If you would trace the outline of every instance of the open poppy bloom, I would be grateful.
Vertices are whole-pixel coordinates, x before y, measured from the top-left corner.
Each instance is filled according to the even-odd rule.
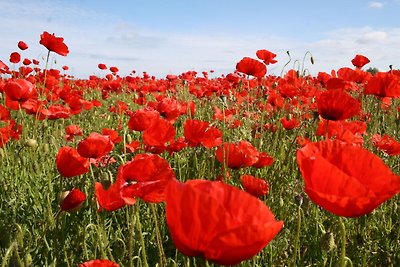
[[[317,98],[318,114],[323,118],[329,120],[344,120],[360,114],[361,110],[361,103],[346,92],[340,89],[334,89],[322,92]]]
[[[67,177],[71,177],[76,176],[87,173],[89,170],[90,162],[89,164],[89,159],[82,157],[75,148],[69,147],[61,147],[58,152],[56,159],[56,163],[57,169],[62,176]]]
[[[121,267],[116,263],[106,259],[95,259],[97,260],[92,260],[81,264],[77,267]]]
[[[400,155],[400,142],[399,142],[394,138],[388,135],[384,135],[382,136],[378,134],[374,134],[372,137],[373,144],[381,150],[391,156]]]
[[[375,75],[369,79],[368,83],[365,85],[364,94],[377,96],[382,97],[396,97],[396,98],[400,97],[400,77],[394,74],[385,72],[380,72]]]
[[[283,221],[276,221],[273,214],[263,202],[249,194],[233,186],[218,181],[198,180],[192,180],[182,183],[175,180],[168,184],[166,192],[166,220],[173,241],[178,250],[187,256],[202,257],[221,265],[235,265],[254,256],[266,246],[277,234],[283,226]]]
[[[67,45],[64,42],[64,38],[60,37],[57,37],[53,34],[49,33],[45,31],[41,34],[40,38],[41,38],[39,43],[46,47],[48,50],[56,53],[62,56],[66,56],[69,52]]]
[[[305,186],[305,191],[312,201],[326,210],[340,216],[351,217],[357,217],[370,213],[382,203],[400,192],[400,176],[395,175],[384,163],[378,156],[361,147],[335,140],[328,140],[314,143],[309,143],[297,151],[297,162],[304,180]]]
[[[11,100],[16,101],[23,102],[27,100],[33,96],[36,92],[33,84],[27,80],[25,79],[11,79],[6,82],[6,83],[4,87],[4,90],[6,94]]]
[[[300,126],[300,122],[297,118],[290,116],[289,115],[289,119],[285,116],[280,120],[283,127],[287,130],[291,130]]]
[[[121,196],[125,198],[133,198],[138,197],[147,202],[156,203],[163,202],[165,199],[165,188],[169,181],[175,179],[175,174],[169,164],[169,162],[158,155],[154,154],[137,154],[133,159],[120,167],[117,176],[117,180],[121,180],[122,185],[121,190]]]
[[[265,64],[255,59],[248,57],[244,57],[243,59],[238,62],[236,66],[236,70],[242,73],[253,76],[257,78],[261,78],[264,77],[267,72],[267,70]]]
[[[28,49],[28,45],[23,41],[19,41],[18,44],[18,48],[22,50],[24,50]]]
[[[107,67],[104,63],[100,63],[99,62],[98,67],[100,70],[104,70],[108,68]]]
[[[366,57],[362,55],[357,54],[351,61],[354,66],[358,68],[362,68],[362,67],[370,62],[370,60]]]
[[[277,62],[278,61],[274,59],[276,56],[277,55],[265,49],[261,49],[256,52],[257,57],[262,60],[263,60],[264,64],[269,65],[269,64],[273,64]]]
[[[258,198],[267,195],[267,194],[269,190],[269,185],[267,181],[263,179],[255,177],[251,175],[242,175],[240,178],[243,188],[244,186],[245,191]]]
[[[160,113],[157,111],[153,109],[149,108],[142,108],[144,109],[135,110],[130,116],[130,120],[129,118],[128,125],[129,129],[133,130],[134,131],[143,131],[145,130],[154,124],[160,117]]]
[[[228,167],[234,169],[238,169],[251,166],[257,163],[259,159],[259,153],[256,148],[252,146],[252,144],[247,141],[241,141],[237,143],[226,143],[219,147],[216,151],[216,157],[219,162],[222,163],[225,161]]]
[[[215,127],[210,125],[210,123],[204,121],[198,120],[189,119],[185,121],[184,129],[184,133],[185,139],[188,143],[189,146],[193,147],[202,145],[207,148],[211,148],[222,144],[222,133],[219,129]]]
[[[170,142],[174,140],[176,133],[174,126],[167,120],[163,118],[159,117],[156,117],[158,118],[154,120],[152,125],[147,128],[143,133],[143,140],[144,144],[150,146],[159,147],[163,146],[168,142]]]
[[[21,58],[20,54],[17,52],[13,52],[10,54],[10,58],[9,60],[10,62],[15,64],[20,62]]]
[[[64,138],[69,141],[73,141],[74,137],[75,136],[79,136],[83,135],[83,131],[81,127],[77,125],[68,125],[67,127],[66,125],[65,132],[66,134]]]
[[[125,198],[121,196],[121,189],[123,185],[124,181],[120,178],[117,177],[116,181],[107,188],[103,184],[99,182],[95,182],[95,194],[97,202],[99,206],[99,211],[103,209],[110,211],[114,211],[119,209],[127,205],[132,205],[136,202],[136,198]]]
[[[69,212],[73,212],[79,209],[82,205],[82,204],[86,199],[86,194],[80,190],[76,188],[75,188],[70,191],[66,191],[62,196],[60,203],[60,209],[63,211]]]
[[[113,150],[114,146],[113,142],[111,140],[110,136],[106,135],[104,135],[94,132],[93,131],[90,135],[78,143],[77,150],[82,157],[89,158],[99,158],[105,155],[111,151]]]

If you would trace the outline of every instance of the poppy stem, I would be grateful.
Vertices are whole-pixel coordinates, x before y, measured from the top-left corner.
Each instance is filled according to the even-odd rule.
[[[134,206],[128,207],[126,215],[127,215],[127,219],[129,231],[128,240],[129,260],[129,266],[132,267],[134,266],[134,259],[133,255],[134,247],[134,234],[135,232],[134,227],[136,223],[136,205],[132,205]]]
[[[163,249],[162,240],[158,223],[157,213],[155,204],[150,204],[150,206],[152,213],[153,219],[155,223],[155,229],[157,244],[159,252],[160,262],[160,266],[162,267],[167,266],[167,262],[165,254]]]
[[[44,80],[43,82],[45,88],[47,86],[45,86],[47,75],[48,65],[50,53],[50,51],[49,49],[47,54],[45,68],[44,76]]]
[[[136,210],[136,221],[139,232],[139,237],[141,246],[142,258],[143,265],[144,267],[148,267],[147,257],[146,252],[146,248],[145,243],[142,232],[142,225],[140,221],[140,211],[139,206]]]
[[[342,217],[339,217],[340,236],[341,238],[341,252],[339,260],[339,266],[344,267],[346,266],[346,245],[346,230],[344,222]]]
[[[302,210],[300,206],[298,207],[297,218],[297,225],[295,237],[294,244],[294,251],[293,256],[294,254],[293,262],[293,266],[296,266],[297,259],[300,258],[299,242],[300,238],[301,227],[302,219]]]

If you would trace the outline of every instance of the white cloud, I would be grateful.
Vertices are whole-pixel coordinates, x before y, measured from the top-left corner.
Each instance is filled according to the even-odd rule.
[[[374,9],[379,9],[383,8],[384,4],[384,3],[376,1],[373,1],[368,3],[368,7]]]
[[[375,29],[371,27],[340,29],[328,32],[323,38],[307,41],[293,39],[286,37],[253,35],[244,33],[233,35],[223,33],[203,34],[180,34],[168,32],[158,32],[151,29],[144,29],[104,14],[99,14],[88,9],[78,8],[60,1],[52,5],[47,2],[40,4],[36,1],[27,1],[17,0],[8,2],[0,9],[2,40],[0,44],[0,59],[7,63],[10,52],[18,50],[16,45],[19,40],[25,40],[31,48],[22,52],[22,57],[39,58],[46,54],[46,49],[39,44],[39,36],[45,30],[64,37],[71,53],[66,57],[53,55],[57,62],[57,67],[64,65],[70,66],[70,73],[79,77],[86,78],[90,75],[103,73],[97,69],[97,63],[104,63],[110,66],[118,66],[122,75],[127,75],[133,70],[146,71],[150,74],[162,77],[169,73],[179,74],[189,70],[203,71],[212,69],[216,71],[216,75],[229,73],[234,70],[237,62],[244,56],[256,57],[255,54],[258,49],[267,49],[277,54],[278,63],[268,66],[268,73],[279,75],[288,59],[287,50],[293,59],[284,70],[297,66],[296,60],[300,61],[300,66],[306,52],[310,50],[316,63],[312,66],[307,56],[305,66],[313,75],[320,71],[328,71],[346,66],[351,67],[351,59],[357,54],[363,54],[371,60],[370,66],[385,70],[391,63],[399,69],[400,56],[398,52],[400,45],[400,28]],[[53,19],[49,20],[49,13]],[[54,14],[61,14],[58,18]],[[9,31],[12,24],[13,30]]]
[[[381,70],[387,70],[389,65],[392,64],[398,69],[400,66],[396,65],[400,60],[400,56],[398,53],[398,48],[400,45],[400,28],[393,28],[385,29],[385,31],[374,29],[370,27],[365,27],[363,28],[356,28],[340,29],[327,33],[327,38],[322,39],[312,44],[317,53],[317,61],[319,55],[323,60],[324,69],[325,68],[337,69],[344,66],[352,67],[350,60],[357,54],[362,54],[368,57],[371,61],[368,66],[375,67]]]

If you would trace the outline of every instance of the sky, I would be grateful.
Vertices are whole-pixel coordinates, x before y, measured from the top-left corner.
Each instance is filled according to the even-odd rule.
[[[146,72],[162,79],[168,74],[178,74],[193,70],[198,72],[214,70],[213,76],[234,72],[237,62],[244,57],[256,57],[256,50],[265,49],[277,54],[278,63],[267,66],[268,74],[278,75],[291,68],[301,68],[314,75],[321,71],[328,72],[344,67],[352,67],[351,60],[357,54],[365,55],[372,61],[363,68],[374,67],[386,72],[391,64],[395,69],[400,68],[400,0],[367,1],[361,0],[340,0],[336,1],[316,0],[291,1],[287,0],[271,1],[204,0],[200,1],[182,0],[152,1],[54,0],[0,0],[0,59],[12,68],[13,64],[9,63],[10,52],[19,51],[17,44],[20,39],[28,44],[29,50],[20,51],[22,58],[38,59],[43,62],[47,52],[46,48],[39,44],[40,36],[44,31],[63,37],[71,52],[65,57],[51,53],[51,67],[60,69],[64,65],[69,66],[69,74],[79,78],[87,78],[91,75],[105,75],[96,67],[99,63],[118,67],[122,76],[129,75],[134,69],[138,75]],[[314,56],[314,65],[310,61],[310,55]],[[290,64],[284,65],[289,61],[288,50],[291,58]]]

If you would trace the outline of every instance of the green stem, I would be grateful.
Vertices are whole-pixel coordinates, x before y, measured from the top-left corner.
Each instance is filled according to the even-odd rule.
[[[143,237],[142,230],[142,225],[140,221],[140,210],[138,207],[136,210],[136,221],[139,232],[139,237],[141,246],[142,258],[143,265],[146,267],[148,267],[147,257],[146,250],[145,242]]]
[[[44,80],[43,82],[44,86],[45,87],[46,87],[45,84],[47,76],[48,65],[50,53],[50,49],[47,54],[45,67]]]
[[[167,266],[167,262],[165,254],[163,249],[162,240],[158,223],[157,213],[155,204],[150,204],[150,206],[152,213],[153,219],[155,223],[155,229],[157,244],[159,252],[160,262],[160,266],[162,267]]]
[[[339,260],[339,266],[344,267],[346,266],[346,230],[344,222],[342,217],[339,217],[340,234],[341,240],[341,252]]]
[[[300,252],[299,248],[300,238],[301,227],[302,219],[302,211],[301,207],[298,207],[297,218],[297,224],[295,237],[294,244],[294,251],[293,255],[294,255],[293,261],[293,265],[291,266],[296,266],[297,259],[300,258]]]
[[[134,247],[134,227],[136,223],[136,219],[135,215],[136,211],[136,205],[131,206],[133,207],[128,207],[127,214],[127,219],[129,227],[128,243],[129,259],[129,266],[132,267],[134,266],[134,259],[133,255]]]

